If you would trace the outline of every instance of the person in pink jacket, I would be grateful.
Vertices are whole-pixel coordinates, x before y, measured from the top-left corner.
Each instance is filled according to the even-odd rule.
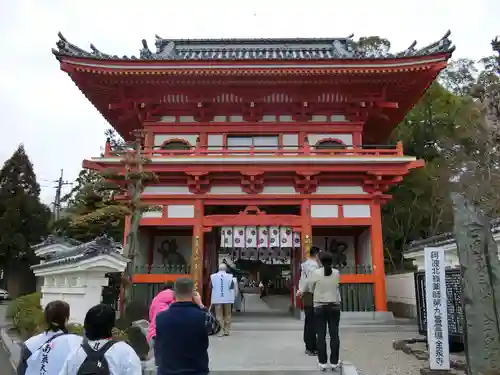
[[[147,335],[147,340],[150,344],[151,348],[154,343],[154,339],[156,335],[156,318],[157,314],[168,309],[171,304],[175,301],[175,294],[172,289],[172,285],[166,283],[164,290],[157,294],[153,300],[150,306],[149,313],[149,319],[150,323]]]

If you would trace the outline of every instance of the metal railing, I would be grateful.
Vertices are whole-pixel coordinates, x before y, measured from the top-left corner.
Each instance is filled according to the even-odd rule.
[[[315,146],[307,144],[297,145],[263,146],[213,146],[197,144],[193,146],[186,145],[184,149],[165,149],[160,146],[144,146],[141,151],[145,156],[152,157],[161,157],[190,156],[194,157],[213,156],[316,156],[404,156],[402,144],[399,141],[397,145],[363,145],[359,146],[349,145],[338,147],[325,148],[324,146]],[[127,149],[113,150],[106,146],[104,157],[113,157],[122,155]]]

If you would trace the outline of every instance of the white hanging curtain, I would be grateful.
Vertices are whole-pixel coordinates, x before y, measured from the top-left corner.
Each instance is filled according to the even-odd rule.
[[[253,249],[288,248],[299,248],[301,244],[300,238],[300,234],[295,232],[290,227],[286,227],[270,226],[272,227],[262,226],[257,227],[255,226],[237,226],[233,227],[221,227],[221,248]],[[246,251],[247,252],[250,257],[250,253]]]

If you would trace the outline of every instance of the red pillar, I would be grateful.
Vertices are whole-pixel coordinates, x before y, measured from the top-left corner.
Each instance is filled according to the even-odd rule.
[[[312,244],[312,228],[311,224],[310,203],[309,199],[304,199],[301,204],[301,218],[302,222],[301,241],[301,257],[299,261],[307,259],[309,257]],[[298,290],[298,283],[300,279],[300,265],[298,265],[298,270],[296,280],[293,282]],[[302,302],[300,298],[295,298],[295,306],[302,308]]]
[[[371,206],[371,212],[372,224],[370,229],[371,237],[371,243],[372,259],[374,280],[375,308],[376,311],[387,311],[387,302],[385,280],[384,257],[384,250],[382,232],[380,204],[379,200],[374,200]]]
[[[193,243],[192,248],[191,271],[192,280],[193,280],[195,288],[198,291],[202,294],[203,280],[203,247],[204,247],[203,243],[204,231],[203,226],[204,208],[202,200],[199,199],[195,201],[195,223],[193,226]]]

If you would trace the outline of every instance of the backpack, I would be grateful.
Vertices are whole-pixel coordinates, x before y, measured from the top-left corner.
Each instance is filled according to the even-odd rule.
[[[87,355],[86,359],[84,361],[78,370],[76,375],[110,375],[110,373],[107,361],[104,356],[108,349],[109,349],[117,342],[112,340],[111,340],[104,344],[101,348],[97,350],[93,350],[90,346],[87,339],[85,339],[81,345]]]

